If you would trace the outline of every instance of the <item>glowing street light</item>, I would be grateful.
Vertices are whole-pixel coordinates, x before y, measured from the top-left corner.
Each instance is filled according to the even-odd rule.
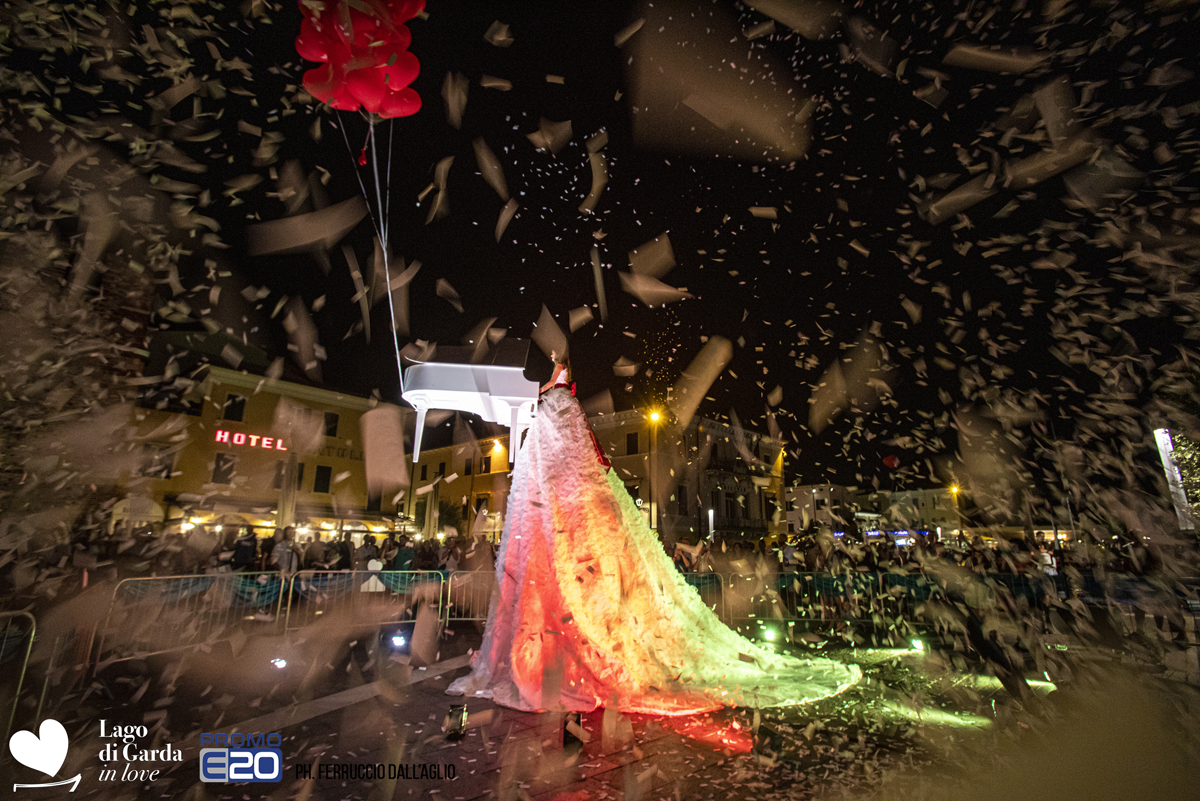
[[[648,479],[650,499],[650,528],[657,532],[657,506],[654,493],[654,476],[657,465],[656,453],[657,447],[657,424],[662,416],[658,410],[652,410],[648,417],[652,424],[650,431],[650,450],[648,456]]]

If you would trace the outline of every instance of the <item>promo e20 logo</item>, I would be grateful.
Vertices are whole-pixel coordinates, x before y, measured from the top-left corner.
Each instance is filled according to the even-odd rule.
[[[277,732],[268,735],[216,734],[201,734],[200,781],[212,783],[235,783],[278,782],[282,780],[282,766],[281,737]]]

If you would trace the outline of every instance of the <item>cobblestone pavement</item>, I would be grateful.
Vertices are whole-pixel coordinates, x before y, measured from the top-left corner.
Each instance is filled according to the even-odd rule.
[[[1073,742],[1073,717],[1097,730],[1112,723],[1116,739],[1140,730],[1136,745],[1102,761],[1116,787],[1124,767],[1137,774],[1136,760],[1159,760],[1159,775],[1170,777],[1176,765],[1198,765],[1196,731],[1177,728],[1165,751],[1157,732],[1174,721],[1200,719],[1197,692],[1185,683],[1150,675],[1152,665],[1097,653],[1076,661],[1071,679],[1058,690],[1048,682],[1031,682],[1033,692],[1022,703],[1011,699],[994,677],[964,669],[944,654],[916,650],[827,648],[821,653],[861,665],[865,680],[839,697],[787,710],[729,710],[677,719],[597,711],[567,722],[560,713],[521,713],[467,698],[468,722],[462,739],[449,740],[444,727],[450,704],[463,701],[444,695],[446,685],[466,670],[469,649],[479,644],[478,631],[464,631],[443,641],[435,665],[417,669],[398,659],[351,660],[318,681],[302,662],[281,671],[265,666],[240,677],[236,669],[268,660],[278,643],[247,643],[233,659],[220,651],[132,664],[74,696],[72,709],[55,711],[72,734],[72,754],[60,774],[83,773],[80,798],[297,799],[316,801],[347,799],[513,799],[547,801],[598,799],[749,799],[850,797],[925,798],[951,786],[968,793],[978,789],[969,777],[983,770],[1011,778],[1037,760],[1015,756],[1031,741],[1059,731],[1063,743]],[[281,733],[284,765],[282,782],[230,785],[199,782],[200,732]],[[183,754],[151,783],[99,782],[97,720],[150,727],[156,746],[169,741]],[[1120,689],[1122,698],[1142,698],[1126,717],[1107,713],[1092,721],[1089,710],[1115,708],[1104,692]],[[214,687],[214,669],[229,679]],[[383,764],[379,777],[362,771]]]

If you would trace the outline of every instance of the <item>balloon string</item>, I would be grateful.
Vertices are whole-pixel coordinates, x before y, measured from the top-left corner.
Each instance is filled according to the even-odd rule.
[[[376,161],[376,170],[375,177],[377,202],[380,206],[380,214],[381,220],[377,221],[373,212],[370,216],[373,228],[381,244],[387,285],[386,290],[389,303],[389,310],[392,316],[393,342],[400,384],[401,396],[403,392],[403,377],[398,340],[395,329],[395,318],[390,283],[390,273],[387,255],[386,219],[383,219],[382,204],[379,192],[379,184]],[[353,168],[354,172],[370,211],[370,198],[357,167]],[[354,161],[353,149],[349,142],[344,123],[337,127],[341,130],[348,152]],[[372,152],[374,155],[373,136],[373,124],[367,138],[372,145]],[[338,116],[340,121],[341,116],[339,111]]]
[[[384,215],[390,218],[390,202],[391,192],[390,188],[391,168],[393,148],[394,122],[394,118],[388,118],[389,128],[388,157],[386,175],[385,203],[387,208]]]
[[[381,247],[387,285],[385,289],[387,296],[393,334],[393,343],[400,385],[400,392],[403,397],[404,387],[403,376],[396,324],[395,311],[391,285],[387,241],[388,220],[380,186],[375,130],[375,125],[372,121],[370,139],[373,172],[375,179],[377,202],[381,211],[383,236]],[[389,148],[388,175],[388,184],[390,189],[390,150]]]

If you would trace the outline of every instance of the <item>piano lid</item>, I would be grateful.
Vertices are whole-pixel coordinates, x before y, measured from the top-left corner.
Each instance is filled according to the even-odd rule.
[[[412,346],[404,348],[404,361],[410,364],[439,363],[474,364],[522,368],[526,365],[531,340],[505,337],[477,357],[478,349],[472,345],[444,345],[432,344],[423,350]]]

